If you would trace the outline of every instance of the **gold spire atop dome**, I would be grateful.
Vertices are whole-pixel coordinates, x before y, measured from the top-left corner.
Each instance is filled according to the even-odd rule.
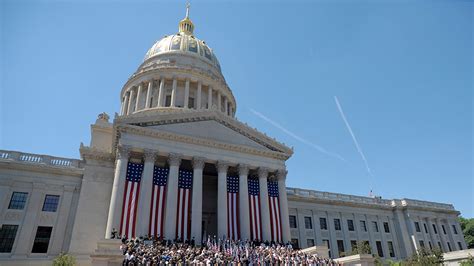
[[[184,19],[179,22],[179,32],[188,35],[193,35],[194,25],[190,19],[189,16],[190,3],[188,2],[186,6],[186,16]]]

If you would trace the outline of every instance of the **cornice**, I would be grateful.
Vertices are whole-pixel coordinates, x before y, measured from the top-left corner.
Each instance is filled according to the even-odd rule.
[[[104,152],[94,148],[85,146],[81,143],[80,149],[80,153],[81,157],[85,160],[93,160],[110,162],[114,162],[115,158],[113,153]]]
[[[293,150],[285,145],[249,126],[233,118],[220,113],[219,111],[205,109],[197,110],[190,109],[186,110],[170,108],[158,108],[154,109],[150,109],[130,115],[117,117],[114,121],[116,128],[122,128],[125,124],[129,124],[142,127],[169,124],[213,120],[241,134],[271,150],[267,152],[248,147],[239,146],[238,151],[244,149],[246,153],[262,155],[262,152],[271,157],[286,160],[293,154]],[[221,142],[222,145],[231,146],[238,146]],[[219,142],[206,140],[204,141],[212,142],[211,146]],[[185,136],[188,138],[193,138],[198,140],[197,138]],[[201,142],[205,139],[199,139]]]
[[[84,168],[69,168],[57,167],[49,165],[39,164],[34,164],[23,162],[10,161],[6,161],[0,160],[0,168],[3,169],[31,171],[32,172],[50,173],[55,174],[82,177]]]

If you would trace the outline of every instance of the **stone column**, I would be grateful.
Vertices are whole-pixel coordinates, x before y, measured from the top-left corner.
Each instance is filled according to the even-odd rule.
[[[186,78],[185,85],[184,102],[184,108],[188,108],[189,104],[189,80],[187,79]]]
[[[240,206],[239,215],[240,223],[241,239],[246,240],[251,238],[250,231],[250,222],[249,205],[248,182],[248,177],[249,169],[247,165],[242,165],[242,163],[239,167],[239,208]]]
[[[259,168],[258,171],[259,184],[260,192],[260,198],[261,216],[262,222],[261,220],[262,228],[262,236],[264,242],[266,240],[271,241],[270,216],[269,210],[268,191],[267,179],[268,175],[268,169],[264,168]]]
[[[287,171],[283,169],[277,171],[278,179],[279,199],[280,207],[280,211],[281,217],[280,217],[282,229],[282,239],[285,243],[291,240],[291,236],[289,224],[289,218],[288,203],[286,189],[286,181]],[[313,223],[313,227],[315,224],[317,223]],[[354,222],[356,222],[355,219]]]
[[[111,196],[108,215],[105,237],[107,239],[111,238],[111,233],[114,228],[119,232],[120,228],[120,220],[123,198],[123,194],[128,164],[130,149],[130,147],[126,146],[120,146],[118,147],[114,178]]]
[[[211,86],[209,86],[208,89],[208,109],[212,109],[212,97],[213,91]]]
[[[219,91],[217,91],[217,107],[220,112],[221,112],[221,92]]]
[[[146,100],[144,109],[150,108],[150,105],[152,93],[153,80],[150,80],[148,84],[147,92],[146,96]]]
[[[218,175],[218,201],[217,205],[218,219],[217,218],[218,226],[218,238],[223,238],[223,236],[227,237],[227,172],[229,165],[227,162],[220,161],[217,163]]]
[[[121,115],[125,114],[124,113],[124,108],[126,99],[126,95],[122,97],[121,105],[120,114]]]
[[[165,92],[164,89],[165,79],[163,78],[161,78],[159,87],[158,96],[158,107],[160,107],[164,106],[163,101],[164,96]]]
[[[202,179],[204,164],[204,158],[198,157],[193,158],[193,177],[192,200],[192,204],[191,227],[191,238],[194,238],[197,245],[201,245],[202,241],[202,204],[203,196],[202,198],[203,188]]]
[[[176,239],[176,218],[177,206],[178,184],[179,168],[181,161],[181,156],[178,154],[170,154],[168,159],[169,167],[169,173],[167,187],[165,218],[165,232],[164,234],[166,239]]]
[[[201,109],[201,104],[202,106],[201,100],[202,88],[202,84],[199,80],[197,90],[197,108],[195,109]]]
[[[134,91],[132,87],[130,90],[130,91],[127,110],[127,115],[130,115],[132,113],[133,103]]]
[[[124,104],[123,109],[123,111],[122,115],[127,115],[128,113],[128,107],[130,99],[130,92],[126,92]]]
[[[175,107],[176,105],[177,84],[177,80],[175,77],[173,80],[172,86],[171,103],[171,107]]]
[[[137,89],[137,96],[135,104],[135,111],[137,111],[141,108],[140,104],[142,93],[141,95],[142,88],[142,84],[140,83]]]
[[[137,235],[140,236],[148,235],[149,231],[148,229],[149,227],[151,198],[153,187],[153,173],[156,156],[155,151],[149,150],[144,150],[144,165],[141,182],[140,183],[140,191],[138,205],[139,206],[137,219],[138,225]]]
[[[226,97],[224,97],[224,111],[227,116],[228,114],[228,101]]]

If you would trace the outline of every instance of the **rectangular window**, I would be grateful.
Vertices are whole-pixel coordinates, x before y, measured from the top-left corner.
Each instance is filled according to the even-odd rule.
[[[28,194],[27,192],[13,192],[9,205],[8,209],[16,209],[21,210],[25,207]]]
[[[314,245],[314,239],[307,239],[307,247],[313,247]]]
[[[421,248],[422,248],[426,247],[424,246],[424,242],[425,241],[421,240],[419,242]]]
[[[165,100],[165,107],[170,107],[171,105],[171,95],[166,95]]]
[[[338,251],[339,253],[339,257],[343,256],[343,252],[345,251],[344,246],[344,241],[342,240],[337,240]]]
[[[188,100],[188,108],[193,109],[194,109],[194,104],[195,106],[194,99],[193,97],[189,97]]]
[[[372,254],[372,247],[370,246],[370,242],[366,240],[364,242],[363,240],[363,245],[369,248],[369,254]]]
[[[458,235],[456,234],[458,234],[456,225],[452,225],[453,230],[454,234]]]
[[[451,253],[452,249],[451,246],[449,242],[447,242],[448,249]]]
[[[312,222],[311,217],[304,217],[305,224],[305,228],[308,229],[312,229]]]
[[[323,239],[322,242],[323,242],[323,246],[325,245],[328,249],[329,250],[328,254],[330,258],[331,256],[330,243],[328,239]]]
[[[10,253],[12,249],[15,239],[18,227],[18,225],[11,225],[3,224],[0,230],[0,253]]]
[[[419,222],[415,222],[415,226],[416,232],[421,232],[421,230]]]
[[[296,217],[297,216],[291,215],[290,214],[289,219],[290,228],[297,228]]]
[[[47,253],[50,239],[52,230],[52,227],[48,227],[38,226],[34,242],[33,244],[32,253]]]
[[[340,219],[334,219],[334,224],[335,230],[341,230],[341,228]]]
[[[351,248],[353,251],[356,247],[357,249],[357,241],[356,240],[352,240],[350,241],[351,247]]]
[[[433,229],[435,234],[438,234],[436,225],[434,224],[432,224]]]
[[[384,222],[383,224],[385,233],[390,233],[389,223],[388,222]]]
[[[376,221],[372,221],[372,227],[374,232],[379,232],[378,225]]]
[[[441,244],[442,243],[438,241],[438,247],[442,252],[443,250],[443,249]]]
[[[376,241],[377,253],[379,257],[384,257],[382,246],[382,245],[381,241]]]
[[[298,239],[294,238],[292,239],[291,240],[292,248],[295,249],[299,249],[299,244]]]
[[[461,242],[457,242],[458,244],[458,246],[459,250],[463,250],[462,243]]]
[[[424,229],[426,234],[428,234],[428,231],[426,223],[422,224],[424,225]]]
[[[58,205],[59,201],[59,195],[46,195],[45,198],[43,206],[42,211],[51,212],[56,212],[57,210]]]
[[[327,223],[326,218],[319,218],[320,222],[320,229],[323,230],[327,230]]]
[[[443,234],[447,235],[445,234],[447,234],[446,231],[445,227],[446,226],[442,225]]]
[[[392,241],[389,241],[387,242],[388,246],[390,258],[391,256],[392,258],[395,257],[395,253],[393,243]]]
[[[429,247],[431,251],[433,249],[431,241],[429,241]]]
[[[354,225],[353,220],[347,220],[348,230],[350,231],[354,231]]]
[[[363,232],[367,232],[367,229],[366,222],[362,220],[360,221],[361,229]]]

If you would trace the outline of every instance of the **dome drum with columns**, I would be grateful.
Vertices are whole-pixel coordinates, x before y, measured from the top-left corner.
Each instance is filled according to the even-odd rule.
[[[196,38],[193,34],[194,26],[189,17],[189,7],[186,16],[179,24],[179,33],[164,37],[153,45],[146,54],[144,61],[124,86],[121,93],[121,116],[127,116],[139,112],[161,110],[167,108],[184,110],[189,109],[199,110],[204,109],[219,111],[229,116],[234,117],[236,110],[236,101],[221,72],[220,64],[212,50],[205,42]]]

